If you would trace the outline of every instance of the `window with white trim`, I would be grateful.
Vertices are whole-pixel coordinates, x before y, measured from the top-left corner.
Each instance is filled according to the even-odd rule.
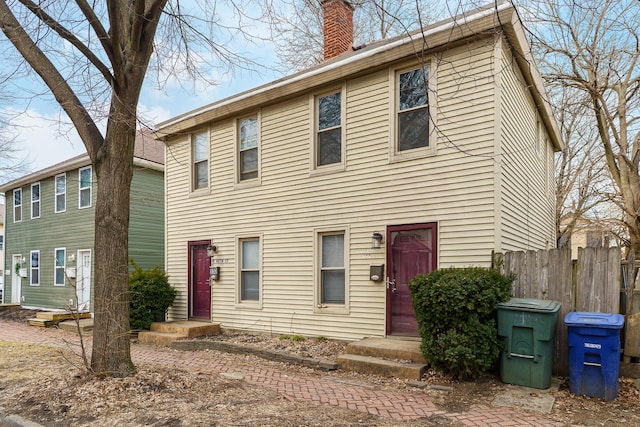
[[[55,177],[55,212],[57,213],[66,211],[66,174],[62,174]]]
[[[87,166],[89,167],[80,168],[78,173],[79,173],[78,179],[79,185],[79,209],[91,207],[92,203],[92,166]]]
[[[66,248],[56,248],[54,251],[54,258],[55,262],[54,271],[54,286],[64,286],[65,282],[66,274],[65,276],[66,268]]]
[[[0,235],[0,251],[4,249],[4,236],[2,235]]]
[[[239,182],[258,178],[259,174],[259,126],[258,115],[253,116],[238,120],[238,161],[239,173],[238,180]]]
[[[319,259],[319,304],[324,305],[344,305],[346,292],[345,247],[345,234],[343,231],[322,233],[319,236],[319,248],[320,252]]]
[[[40,183],[36,183],[31,185],[31,217],[32,219],[40,217]]]
[[[36,250],[30,252],[30,285],[35,286],[39,286],[40,282],[40,251]]]
[[[193,180],[192,189],[195,190],[207,188],[209,184],[209,135],[208,131],[203,132],[192,135],[192,153],[193,163],[192,167],[193,173]]]
[[[391,75],[393,79],[393,113],[392,142],[391,153],[392,157],[401,160],[435,154],[435,146],[434,135],[435,124],[431,112],[431,92],[435,90],[431,68],[425,65],[397,70],[391,70]]]
[[[21,222],[22,220],[22,190],[20,189],[14,189],[13,192],[13,211],[14,215],[13,222]]]
[[[240,302],[248,301],[255,302],[260,301],[260,267],[261,263],[260,256],[260,240],[257,238],[240,239]]]
[[[315,97],[315,154],[315,168],[331,165],[343,163],[343,119],[342,90],[337,91],[325,94]]]

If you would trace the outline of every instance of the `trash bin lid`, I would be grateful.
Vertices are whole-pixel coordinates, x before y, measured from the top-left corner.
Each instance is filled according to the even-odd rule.
[[[601,328],[616,329],[621,329],[624,323],[624,317],[620,314],[607,313],[589,312],[570,312],[565,316],[564,323],[568,326],[589,326]]]
[[[513,298],[506,302],[498,303],[498,308],[502,309],[518,311],[547,312],[554,312],[559,310],[561,303],[557,301],[533,299]]]

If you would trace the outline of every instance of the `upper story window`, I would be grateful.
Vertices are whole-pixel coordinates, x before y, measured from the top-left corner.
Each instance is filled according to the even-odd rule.
[[[54,285],[61,286],[65,285],[65,278],[66,256],[66,248],[56,248],[54,256],[55,261],[54,274]]]
[[[209,136],[208,132],[201,132],[203,133],[194,134],[192,137],[193,179],[193,190],[196,190],[208,187],[209,175]]]
[[[258,302],[260,298],[260,241],[258,238],[250,238],[240,240],[240,290],[240,302],[249,301]]]
[[[40,218],[40,183],[36,183],[31,185],[31,218]]]
[[[39,280],[40,276],[39,274],[40,266],[40,251],[36,250],[30,252],[30,285],[36,286],[40,284]]]
[[[4,236],[2,235],[0,235],[0,250],[3,250],[4,248]]]
[[[431,141],[434,127],[430,107],[430,94],[434,89],[428,66],[394,71],[394,116],[393,155],[403,159],[435,153],[435,143]]]
[[[342,95],[341,90],[331,93],[315,97],[316,124],[315,151],[315,167],[320,167],[335,164],[343,163],[343,116]]]
[[[93,167],[90,166],[79,169],[79,175],[78,179],[79,183],[79,208],[84,208],[91,207],[92,201],[92,168]]]
[[[22,219],[22,190],[20,189],[14,189],[13,192],[13,202],[14,216],[13,221],[16,222],[20,222]]]
[[[243,181],[258,178],[259,168],[258,170],[259,160],[258,145],[259,147],[258,115],[245,118],[238,121],[238,136],[239,158],[239,181]]]
[[[62,174],[55,177],[55,213],[66,211],[66,174]]]

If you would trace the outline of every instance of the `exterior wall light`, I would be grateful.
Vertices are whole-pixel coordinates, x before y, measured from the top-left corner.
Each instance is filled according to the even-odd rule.
[[[379,232],[374,232],[372,235],[372,249],[377,249],[381,248],[381,243],[383,238],[382,234],[378,233]]]
[[[217,248],[215,245],[211,244],[207,246],[207,253],[208,257],[214,257],[217,250]]]

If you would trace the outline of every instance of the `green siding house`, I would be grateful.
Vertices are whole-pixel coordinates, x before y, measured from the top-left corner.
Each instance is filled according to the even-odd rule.
[[[96,196],[96,177],[88,155],[84,154],[2,185],[0,191],[5,194],[5,234],[4,269],[5,283],[2,302],[20,304],[25,307],[51,309],[77,308],[83,311],[93,311],[94,211]],[[134,158],[134,173],[131,186],[129,257],[144,269],[159,265],[164,268],[164,144],[152,138],[148,131],[140,131],[137,136]]]

